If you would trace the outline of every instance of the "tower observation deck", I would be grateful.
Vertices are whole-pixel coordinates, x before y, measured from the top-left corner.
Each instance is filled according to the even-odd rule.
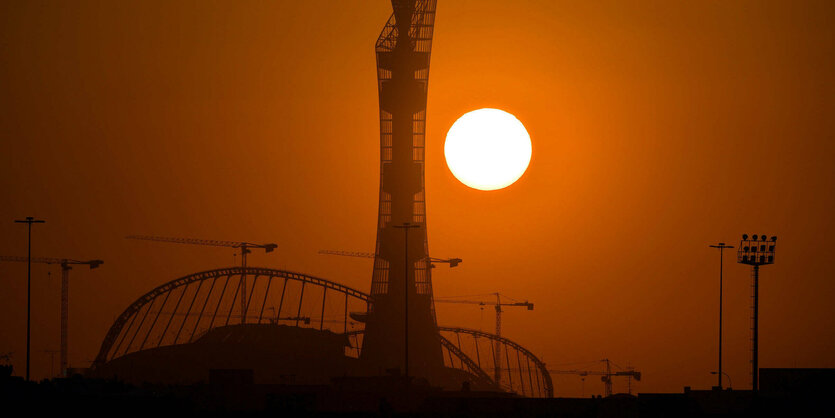
[[[409,366],[414,375],[428,378],[443,367],[442,349],[435,316],[427,238],[424,175],[426,111],[431,48],[436,4],[436,0],[392,0],[393,12],[376,43],[376,51],[380,120],[380,184],[376,247],[371,288],[373,302],[367,316],[362,358],[377,369],[402,368],[404,347],[404,286],[408,293]],[[410,223],[419,227],[406,234],[395,226]]]

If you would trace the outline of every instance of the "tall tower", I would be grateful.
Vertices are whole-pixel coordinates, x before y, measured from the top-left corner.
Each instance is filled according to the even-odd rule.
[[[381,134],[379,211],[376,248],[371,290],[373,301],[366,323],[362,358],[378,370],[400,368],[404,365],[404,287],[408,293],[409,367],[415,376],[429,377],[444,366],[432,297],[431,269],[428,254],[424,181],[425,127],[429,69],[436,0],[392,0],[393,12],[376,43],[376,51]],[[408,222],[420,226],[407,233],[397,226]]]

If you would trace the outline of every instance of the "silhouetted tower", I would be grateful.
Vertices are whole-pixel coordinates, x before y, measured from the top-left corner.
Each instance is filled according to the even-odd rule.
[[[409,292],[409,362],[413,375],[427,377],[443,366],[440,338],[437,329],[432,294],[431,271],[427,240],[424,177],[425,121],[430,57],[436,0],[392,0],[393,12],[376,43],[376,50],[381,133],[379,210],[376,248],[371,290],[373,302],[367,318],[362,357],[378,370],[397,368],[403,370],[404,334],[404,289]],[[404,232],[394,226],[409,223],[420,226],[408,234],[407,250],[408,260],[404,259]]]
[[[773,264],[777,237],[773,235],[769,240],[765,234],[759,236],[755,233],[749,241],[748,234],[743,234],[738,250],[738,263],[751,265],[753,282],[752,287],[753,292],[752,321],[752,390],[756,393],[758,389],[758,307],[759,271],[760,266]]]

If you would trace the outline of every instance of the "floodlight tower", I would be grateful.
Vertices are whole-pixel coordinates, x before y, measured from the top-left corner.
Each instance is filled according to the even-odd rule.
[[[752,329],[753,333],[752,340],[752,390],[756,393],[758,390],[758,286],[759,266],[773,264],[777,237],[773,235],[770,239],[764,234],[759,236],[755,234],[749,238],[748,234],[743,234],[738,250],[738,263],[745,264],[753,266],[752,276],[753,278],[753,319]]]

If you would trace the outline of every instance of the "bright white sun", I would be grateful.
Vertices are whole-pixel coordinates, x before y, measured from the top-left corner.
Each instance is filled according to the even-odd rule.
[[[464,114],[452,125],[447,134],[444,151],[448,167],[456,178],[469,187],[481,190],[495,190],[504,188],[514,183],[524,174],[530,162],[532,152],[531,139],[524,126],[514,115],[498,109],[484,108]]]

